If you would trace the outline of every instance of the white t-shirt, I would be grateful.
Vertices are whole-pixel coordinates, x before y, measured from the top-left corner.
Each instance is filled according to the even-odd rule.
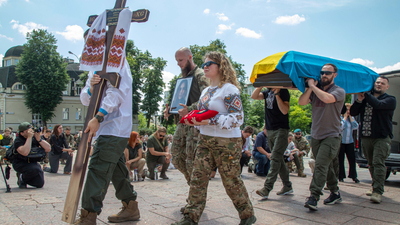
[[[240,96],[240,93],[238,88],[232,84],[226,83],[220,89],[218,86],[214,87],[208,87],[202,91],[202,93],[198,103],[198,110],[214,110],[220,113],[214,117],[210,119],[209,125],[205,125],[199,126],[201,134],[215,137],[232,138],[241,138],[241,133],[240,126],[242,125],[244,116],[243,112],[243,108]]]

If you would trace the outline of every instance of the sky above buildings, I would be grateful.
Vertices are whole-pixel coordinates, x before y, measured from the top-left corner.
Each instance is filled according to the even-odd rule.
[[[271,0],[204,0],[200,1],[188,0],[127,0],[127,6],[132,10],[145,8],[151,11],[149,21],[145,23],[132,23],[129,37],[140,50],[149,50],[153,57],[161,57],[168,61],[164,74],[165,83],[181,72],[174,58],[175,51],[181,47],[192,45],[208,45],[211,40],[220,39],[226,44],[228,53],[236,61],[243,64],[246,73],[249,77],[254,64],[266,57],[279,52],[292,50],[360,63],[379,72],[400,70],[400,0],[379,0]],[[115,5],[115,0],[0,0],[0,60],[10,47],[24,44],[26,40],[26,33],[37,28],[47,29],[57,37],[58,52],[64,57],[69,57],[77,61],[76,57],[67,52],[71,51],[80,57],[83,47],[82,33],[87,29],[86,23],[89,15],[99,14]]]

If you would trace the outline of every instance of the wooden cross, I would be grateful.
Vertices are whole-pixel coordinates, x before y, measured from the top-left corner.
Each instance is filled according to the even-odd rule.
[[[89,122],[98,112],[101,104],[103,94],[107,80],[114,87],[119,88],[121,80],[119,73],[107,73],[106,70],[110,48],[118,20],[119,13],[124,7],[125,9],[126,0],[116,0],[114,8],[110,10],[107,10],[107,24],[109,28],[106,34],[106,46],[103,67],[102,71],[98,71],[95,73],[102,78],[99,84],[94,85],[93,91],[90,102],[84,126],[84,130],[86,129]],[[75,162],[73,169],[65,202],[62,220],[68,223],[74,223],[77,211],[86,172],[91,146],[88,144],[91,143],[91,137],[89,141],[89,133],[83,133],[78,149]],[[149,11],[145,9],[141,9],[132,13],[132,22],[147,22],[149,15]],[[87,24],[90,27],[97,16],[95,15],[89,17]]]

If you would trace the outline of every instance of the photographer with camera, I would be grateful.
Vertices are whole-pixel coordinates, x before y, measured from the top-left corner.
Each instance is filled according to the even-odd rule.
[[[37,148],[41,148],[45,150],[45,152],[49,152],[51,148],[50,147],[49,143],[42,139],[41,140],[40,132],[34,132],[30,123],[24,122],[19,125],[18,130],[18,135],[14,142],[14,147],[16,151],[16,157],[13,159],[12,164],[14,169],[17,173],[18,181],[19,188],[26,188],[27,184],[34,187],[39,188],[43,187],[44,183],[44,179],[43,172],[39,164],[36,160],[32,160],[27,156],[32,152],[30,151]]]
[[[54,126],[54,128],[53,133],[50,139],[51,147],[51,151],[49,155],[50,168],[46,167],[44,170],[45,172],[56,173],[58,172],[59,165],[60,163],[60,159],[66,159],[66,163],[64,169],[64,174],[66,174],[70,175],[71,173],[72,162],[73,156],[73,150],[69,146],[66,139],[65,135],[63,132],[63,128],[61,124],[58,124]]]

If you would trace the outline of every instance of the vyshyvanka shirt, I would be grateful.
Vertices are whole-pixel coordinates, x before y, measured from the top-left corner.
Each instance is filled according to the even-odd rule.
[[[242,125],[244,116],[242,102],[240,96],[240,92],[237,87],[230,83],[226,83],[220,89],[218,86],[214,87],[208,87],[202,91],[201,96],[199,100],[198,107],[199,110],[214,110],[219,112],[216,116],[211,118],[209,121],[209,125],[205,125],[199,126],[200,132],[202,135],[206,135],[215,137],[232,138],[241,138],[241,133],[240,126]]]
[[[99,111],[105,115],[104,120],[100,125],[99,129],[96,133],[95,140],[101,135],[109,135],[119,137],[129,138],[132,127],[132,77],[128,62],[125,60],[120,73],[121,79],[120,88],[113,87],[108,81],[103,93],[101,105]],[[91,94],[89,91],[90,85],[90,80],[93,76],[93,72],[89,72],[85,87],[80,94],[80,98],[83,105],[88,106],[90,102]]]

